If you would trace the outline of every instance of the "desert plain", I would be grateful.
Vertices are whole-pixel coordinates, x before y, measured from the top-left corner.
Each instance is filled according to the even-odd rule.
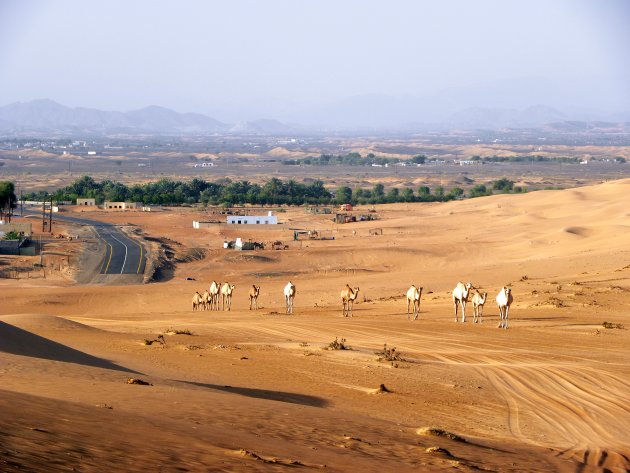
[[[84,216],[126,226],[156,257],[158,239],[173,257],[161,280],[146,283],[110,277],[85,283],[78,264],[91,238],[60,244],[60,251],[73,255],[65,274],[44,278],[0,279],[0,471],[507,471],[627,472],[630,468],[630,252],[630,178],[569,189],[494,196],[443,203],[413,203],[376,205],[379,220],[337,225],[326,215],[311,215],[301,208],[285,209],[276,228],[248,228],[220,225],[193,231],[191,221],[205,218],[204,212],[183,207],[159,212],[82,212]],[[488,294],[481,323],[473,323],[471,303],[467,306],[465,323],[455,321],[451,291],[460,280]],[[203,292],[213,280],[235,284],[231,311],[192,311],[190,302],[195,291]],[[289,249],[245,251],[223,249],[223,241],[239,237],[261,241],[285,240]],[[511,287],[514,298],[507,330],[499,329],[495,296],[503,286]],[[418,320],[409,320],[404,293],[413,284],[423,288]],[[361,288],[351,317],[342,317],[340,293],[346,284]],[[286,315],[282,289],[289,280],[296,285],[295,313]],[[313,229],[333,239],[292,241],[292,228]],[[258,310],[249,310],[248,291],[252,284],[261,285]],[[385,360],[384,345],[397,350],[393,360]],[[346,350],[327,349],[334,340],[343,341]],[[66,233],[75,234],[80,230],[58,221]],[[145,380],[149,385],[127,384],[129,378]]]

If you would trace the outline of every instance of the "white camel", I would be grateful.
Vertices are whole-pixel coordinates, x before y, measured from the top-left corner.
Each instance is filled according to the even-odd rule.
[[[223,308],[224,312],[226,309],[229,311],[231,310],[232,299],[233,291],[236,285],[232,285],[227,282],[221,286],[221,296]]]
[[[254,309],[254,311],[258,309],[257,305],[257,301],[259,294],[260,290],[260,286],[253,285],[250,289],[249,295],[250,305],[250,310]]]
[[[210,301],[210,310],[219,310],[219,298],[221,283],[213,280],[209,287]]]
[[[192,311],[199,310],[199,308],[202,300],[202,296],[196,291],[192,299]]]
[[[354,302],[358,296],[359,291],[359,287],[351,288],[347,283],[346,286],[341,292],[341,298],[343,307],[342,309],[342,313],[344,317],[348,316],[353,317],[352,311]]]
[[[473,306],[473,323],[477,323],[477,321],[482,324],[483,307],[487,299],[487,294],[485,291],[483,295],[477,290],[475,290],[473,294],[471,299]]]
[[[496,297],[496,301],[498,305],[500,312],[500,321],[498,327],[506,329],[508,328],[508,319],[509,309],[513,301],[513,297],[511,293],[511,288],[504,286],[500,291]]]
[[[413,310],[414,320],[416,320],[419,314],[420,302],[422,292],[423,288],[413,285],[406,291],[407,305],[407,311],[408,319],[410,318],[409,313],[410,307],[413,303]]]
[[[460,304],[462,308],[462,323],[466,322],[465,321],[465,309],[468,299],[470,291],[473,287],[471,283],[469,282],[465,284],[459,281],[456,286],[452,292],[452,297],[454,305],[455,313],[455,320],[457,323],[457,318],[458,304]]]
[[[293,314],[294,299],[296,292],[296,287],[290,280],[284,288],[284,294],[286,305],[286,314]]]

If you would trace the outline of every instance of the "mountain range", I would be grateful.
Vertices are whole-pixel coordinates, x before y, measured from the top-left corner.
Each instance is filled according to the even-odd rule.
[[[410,131],[426,129],[488,129],[537,127],[553,123],[575,120],[600,120],[616,122],[630,121],[630,114],[604,115],[600,113],[582,111],[567,113],[545,105],[528,106],[521,109],[511,108],[473,106],[457,110],[452,96],[447,100],[443,99],[444,106],[441,114],[427,112],[429,107],[426,101],[421,102],[412,98],[399,98],[383,95],[365,95],[351,98],[314,109],[301,116],[303,122],[297,122],[297,117],[289,117],[290,125],[274,119],[262,119],[232,123],[225,123],[200,113],[180,113],[160,106],[151,106],[128,112],[108,111],[86,108],[70,108],[48,99],[14,103],[0,107],[0,133],[6,136],[14,135],[56,133],[80,135],[85,134],[224,134],[281,135],[309,132],[362,130],[383,131]],[[430,108],[436,109],[436,102]],[[467,102],[461,98],[461,104]]]

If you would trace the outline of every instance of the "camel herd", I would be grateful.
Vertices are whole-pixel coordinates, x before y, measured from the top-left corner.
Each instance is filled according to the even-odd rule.
[[[233,292],[235,285],[227,283],[222,284],[213,280],[208,289],[202,295],[197,291],[194,293],[192,301],[192,310],[231,310]]]
[[[466,283],[458,282],[452,293],[452,297],[455,313],[455,323],[457,320],[458,305],[462,307],[462,322],[465,322],[465,308],[472,291],[473,315],[473,323],[482,322],[483,308],[487,298],[487,292],[481,294],[470,282]],[[508,319],[509,309],[513,301],[513,297],[510,288],[503,286],[496,297],[496,301],[500,312],[500,319],[499,328],[508,329]]]
[[[195,292],[192,301],[192,310],[231,310],[233,292],[236,286],[227,282],[223,283],[212,281],[208,289],[202,294]],[[458,310],[461,306],[461,322],[465,323],[466,318],[465,311],[469,298],[473,305],[473,323],[482,322],[483,308],[487,299],[487,292],[481,293],[470,282],[464,283],[458,282],[452,293],[456,323],[458,319]],[[508,329],[508,317],[510,306],[514,302],[510,287],[502,287],[496,297],[500,318],[499,328]],[[417,320],[420,310],[420,304],[423,288],[413,284],[406,292],[407,310],[407,318],[410,319],[410,314],[413,314],[413,320]],[[352,287],[348,283],[340,294],[342,305],[342,317],[352,317],[353,305],[359,294],[359,287]],[[283,288],[286,310],[286,314],[293,314],[294,300],[296,293],[296,287],[290,280]],[[249,310],[258,310],[257,300],[260,294],[260,286],[252,285],[249,292]]]

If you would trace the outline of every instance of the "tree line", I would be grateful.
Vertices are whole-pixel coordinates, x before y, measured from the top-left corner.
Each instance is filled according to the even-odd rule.
[[[370,166],[373,164],[382,166],[404,162],[416,164],[424,164],[427,158],[423,155],[418,155],[408,159],[380,157],[370,153],[363,157],[359,152],[353,152],[343,155],[323,154],[318,157],[309,157],[298,159],[283,160],[283,164],[288,165],[315,165],[319,166],[338,165],[363,166]]]
[[[50,193],[42,191],[26,194],[25,200],[44,200],[52,197],[54,201],[75,201],[79,198],[94,198],[97,204],[101,204],[105,201],[129,201],[157,205],[180,205],[201,203],[207,205],[288,205],[319,204],[324,205],[348,203],[357,204],[375,204],[405,202],[442,202],[469,197],[476,197],[493,193],[520,192],[524,190],[513,186],[514,182],[504,178],[493,182],[490,186],[479,185],[472,188],[467,196],[463,188],[455,187],[448,190],[442,186],[437,186],[432,189],[427,186],[420,186],[416,189],[408,187],[401,188],[395,187],[387,189],[379,182],[371,188],[352,188],[348,186],[340,186],[333,190],[326,188],[323,181],[318,180],[308,183],[300,183],[293,180],[284,181],[275,177],[261,185],[244,180],[234,181],[227,179],[212,182],[195,178],[190,181],[177,181],[165,179],[150,183],[129,185],[110,180],[96,181],[91,176],[84,176],[67,186]]]

